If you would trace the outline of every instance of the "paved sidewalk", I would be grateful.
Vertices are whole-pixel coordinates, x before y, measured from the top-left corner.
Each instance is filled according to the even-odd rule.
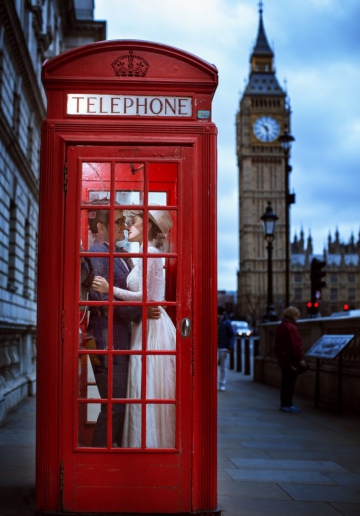
[[[311,401],[295,398],[295,404],[303,409],[299,415],[279,412],[279,390],[255,382],[239,373],[230,371],[227,390],[219,393],[218,441],[219,503],[226,516],[269,516],[276,515],[356,516],[360,516],[360,418],[348,415],[336,415],[316,409]]]
[[[36,402],[35,398],[28,397],[22,402],[10,413],[0,429],[0,516],[33,516],[35,512],[35,409]]]
[[[278,411],[279,390],[252,381],[239,373],[230,371],[227,390],[219,393],[219,438],[218,442],[219,502],[224,516],[296,516],[300,515],[333,516],[360,516],[360,417],[331,414],[314,408],[312,402],[296,398],[296,404],[302,408],[301,414],[289,414]],[[33,516],[35,512],[35,398],[28,398],[10,414],[0,430],[0,516]]]

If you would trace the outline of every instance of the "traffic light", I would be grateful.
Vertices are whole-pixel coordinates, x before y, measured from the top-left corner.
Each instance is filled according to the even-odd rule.
[[[313,303],[321,298],[321,289],[326,287],[326,283],[323,279],[326,273],[323,269],[326,265],[326,261],[321,261],[314,257],[311,262],[310,278],[311,282],[311,300]]]
[[[315,318],[318,316],[319,310],[319,302],[317,301],[311,302],[313,301],[309,301],[307,304],[307,317],[310,318]]]
[[[343,306],[343,311],[347,312],[348,310],[349,312],[349,306],[346,302]]]
[[[307,304],[307,315],[309,319],[312,315],[312,303],[310,300]]]

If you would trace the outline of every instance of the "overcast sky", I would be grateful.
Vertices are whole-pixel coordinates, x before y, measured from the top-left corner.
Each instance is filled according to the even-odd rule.
[[[358,240],[360,224],[360,0],[264,0],[263,17],[267,38],[275,53],[276,75],[280,84],[287,89],[292,109],[292,133],[296,140],[292,147],[290,189],[296,193],[296,204],[291,206],[291,238],[303,228],[307,239],[310,230],[316,253],[321,253],[329,236],[339,230],[341,240],[347,243],[352,235]],[[216,65],[219,72],[219,85],[215,95],[213,107],[213,120],[218,127],[218,165],[219,177],[218,200],[218,289],[236,290],[236,275],[238,267],[238,173],[236,157],[235,118],[241,96],[249,76],[249,60],[257,35],[259,19],[258,0],[144,0],[138,3],[125,0],[95,0],[95,20],[107,20],[107,39],[137,39],[162,43],[188,51]]]

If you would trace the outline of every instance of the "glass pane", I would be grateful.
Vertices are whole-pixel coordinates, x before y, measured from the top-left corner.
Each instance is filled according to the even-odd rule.
[[[105,385],[101,392],[104,395],[101,397],[106,397],[107,375],[107,355],[99,354],[81,354],[79,357],[79,365],[78,394],[79,398],[92,399],[100,398],[101,396],[99,391],[100,377],[103,377],[103,381]]]
[[[129,366],[127,388],[127,398],[136,399],[141,399],[142,374],[142,357],[139,355],[131,355],[129,358]]]
[[[87,301],[89,298],[89,294],[92,284],[94,278],[93,267],[92,263],[89,257],[80,257],[80,262],[79,285],[79,301]],[[79,308],[82,313],[83,311],[81,318],[86,319],[87,315],[87,307],[83,306]]]
[[[113,307],[113,349],[117,350],[141,349],[141,332],[142,310],[141,306],[133,306],[114,304]],[[135,347],[135,342],[137,343]]]
[[[146,391],[147,399],[175,399],[176,387],[176,357],[168,355],[151,355],[147,357],[147,374]]]
[[[122,447],[125,416],[126,405],[122,403],[120,404],[113,404],[112,407],[112,447]]]
[[[143,200],[144,180],[144,163],[137,163],[134,162],[130,163],[116,163],[115,168],[115,190],[116,188],[115,200],[116,204],[123,205],[137,205],[142,204]]]
[[[143,239],[143,234],[146,229],[144,225],[143,218],[143,211],[135,209],[131,210],[124,210],[123,212],[126,222],[125,240],[124,241],[121,250],[120,246],[117,246],[117,250],[121,252],[137,253],[142,252],[141,246]]]
[[[164,272],[165,278],[165,301],[177,302],[177,258],[165,258]],[[169,315],[170,313],[170,306],[168,310]],[[175,320],[173,317],[172,319],[174,322]]]
[[[78,447],[106,447],[107,433],[107,421],[106,410],[107,408],[105,404],[93,403],[78,403]],[[100,434],[100,419],[101,421],[102,430]]]
[[[122,445],[123,443],[123,447],[136,448],[141,447],[141,405],[139,404],[126,404],[125,420],[123,438]]]
[[[89,307],[88,314],[88,324],[86,338],[86,347],[92,345],[95,349],[102,350],[106,350],[108,347],[108,310],[107,306],[101,305],[97,306],[93,305]],[[97,294],[93,291],[90,291],[90,301]]]
[[[168,204],[167,201],[167,192],[151,191],[149,191],[148,198],[149,205],[162,205],[166,206]]]
[[[147,349],[157,351],[165,350],[168,351],[174,351],[176,348],[176,330],[172,320],[164,307],[159,306],[160,312],[160,318],[158,319],[148,320],[147,329]]]
[[[175,448],[175,430],[176,408],[174,404],[148,404],[146,408],[146,448]]]
[[[108,244],[110,237],[110,211],[106,209],[100,208],[96,210],[83,210],[81,223],[82,223],[81,233],[82,237],[82,245],[84,249],[90,252],[109,252],[109,248]]]
[[[128,392],[128,380],[129,360],[129,356],[116,354],[117,355],[113,355],[113,384],[112,397],[117,398],[124,399],[128,397],[127,390]]]
[[[95,425],[93,428],[93,432],[91,442],[92,447],[107,447],[107,430],[108,426],[107,409],[107,405],[103,403],[97,416]]]
[[[149,228],[148,239],[149,243],[161,253],[172,252],[173,242],[175,241],[176,229],[176,212],[172,210],[149,209],[149,221],[151,224]]]
[[[95,202],[101,200],[105,203],[109,204],[110,194],[110,182],[111,164],[109,163],[88,162],[82,164],[82,194],[81,198],[82,204],[94,203]]]

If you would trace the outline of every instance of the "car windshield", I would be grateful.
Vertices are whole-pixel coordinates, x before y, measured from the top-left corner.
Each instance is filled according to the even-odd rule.
[[[233,326],[234,326],[238,328],[248,328],[249,326],[247,322],[242,322],[234,321],[232,322]]]

